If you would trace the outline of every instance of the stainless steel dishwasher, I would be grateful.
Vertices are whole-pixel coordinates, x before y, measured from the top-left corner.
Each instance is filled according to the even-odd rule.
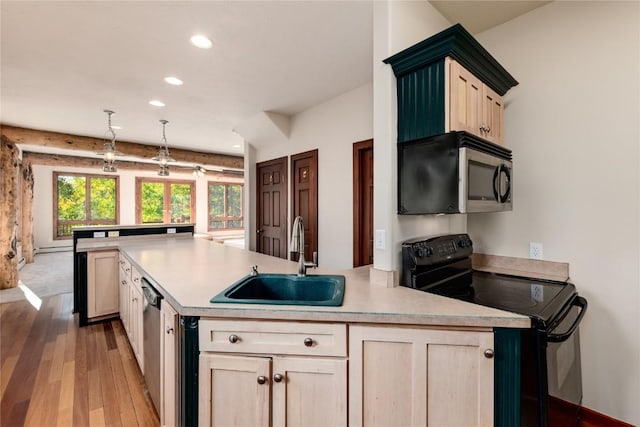
[[[161,322],[160,307],[162,295],[155,290],[145,278],[142,278],[142,289],[144,296],[143,319],[143,343],[144,365],[144,373],[145,381],[149,394],[157,412],[159,413],[160,403],[160,348]]]

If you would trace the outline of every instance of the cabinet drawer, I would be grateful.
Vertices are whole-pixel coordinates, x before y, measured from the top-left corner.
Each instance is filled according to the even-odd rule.
[[[120,268],[127,278],[131,278],[131,265],[129,261],[120,253],[119,256],[119,264]]]
[[[199,325],[199,347],[201,351],[265,354],[309,355],[318,356],[337,356],[346,357],[347,353],[346,346],[346,325],[340,324],[306,323],[259,321],[205,320],[200,320]]]

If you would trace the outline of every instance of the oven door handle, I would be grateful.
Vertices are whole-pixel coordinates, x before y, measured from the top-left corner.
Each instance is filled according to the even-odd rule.
[[[571,326],[567,332],[555,334],[556,333],[547,333],[547,341],[557,343],[566,341],[575,331],[580,323],[586,312],[588,304],[586,299],[580,296],[576,296],[576,297],[572,302],[570,306],[566,311],[564,316],[559,320],[557,324],[561,323],[566,317],[570,312],[571,307],[576,306],[581,308],[580,312],[576,319]]]

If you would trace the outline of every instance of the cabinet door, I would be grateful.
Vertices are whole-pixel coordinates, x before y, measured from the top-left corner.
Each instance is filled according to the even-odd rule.
[[[89,252],[87,258],[87,273],[88,277],[87,284],[87,317],[90,319],[96,317],[117,313],[119,309],[119,289],[118,282],[119,276],[118,259],[119,251],[99,251],[97,252]]]
[[[130,301],[129,310],[130,332],[131,330],[130,341],[131,345],[141,370],[144,374],[143,343],[143,320],[142,316],[143,310],[143,296],[140,290],[135,286],[130,283]]]
[[[127,336],[130,336],[129,306],[130,294],[128,282],[127,277],[122,268],[119,268],[119,310],[121,321]]]
[[[483,117],[482,121],[483,129],[481,136],[490,141],[497,144],[501,144],[503,141],[503,114],[504,108],[502,98],[489,87],[483,84],[483,105],[482,107]]]
[[[178,425],[176,408],[178,407],[177,395],[178,379],[176,368],[176,359],[178,343],[176,333],[178,326],[178,316],[175,310],[164,300],[162,300],[161,309],[162,330],[160,331],[161,335],[161,366],[160,415],[161,425],[169,427]]]
[[[270,370],[271,362],[269,358],[234,356],[223,356],[211,353],[201,353],[199,359],[199,411],[198,418],[200,426],[258,426],[270,427]]]
[[[480,135],[480,130],[482,118],[482,82],[458,63],[454,60],[448,58],[449,68],[449,83],[450,87],[449,98],[449,127],[448,131],[467,131],[476,135]]]
[[[347,362],[343,359],[328,359],[281,357],[273,357],[273,382],[272,386],[273,406],[273,427],[315,426],[322,427],[329,426],[338,427],[347,425]]]
[[[484,350],[493,348],[493,332],[476,332],[353,326],[349,332],[350,367],[349,372],[349,421],[351,426],[384,426],[388,425],[421,426],[431,425],[470,426],[493,426],[493,359],[484,357]]]

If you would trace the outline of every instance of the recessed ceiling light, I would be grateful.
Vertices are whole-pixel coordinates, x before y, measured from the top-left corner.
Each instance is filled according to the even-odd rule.
[[[110,126],[114,129],[120,130],[123,128],[120,126],[114,125]]]
[[[152,100],[148,102],[150,104],[157,107],[164,107],[165,105],[162,101],[158,100]]]
[[[203,35],[193,35],[190,40],[193,45],[200,48],[207,49],[211,47],[212,43],[210,39]]]
[[[176,85],[178,86],[183,84],[183,81],[176,77],[170,76],[169,77],[165,77],[164,80],[167,83],[172,85]]]
[[[239,144],[236,144],[232,145],[232,148],[236,148],[237,149],[241,148],[241,145]]]

